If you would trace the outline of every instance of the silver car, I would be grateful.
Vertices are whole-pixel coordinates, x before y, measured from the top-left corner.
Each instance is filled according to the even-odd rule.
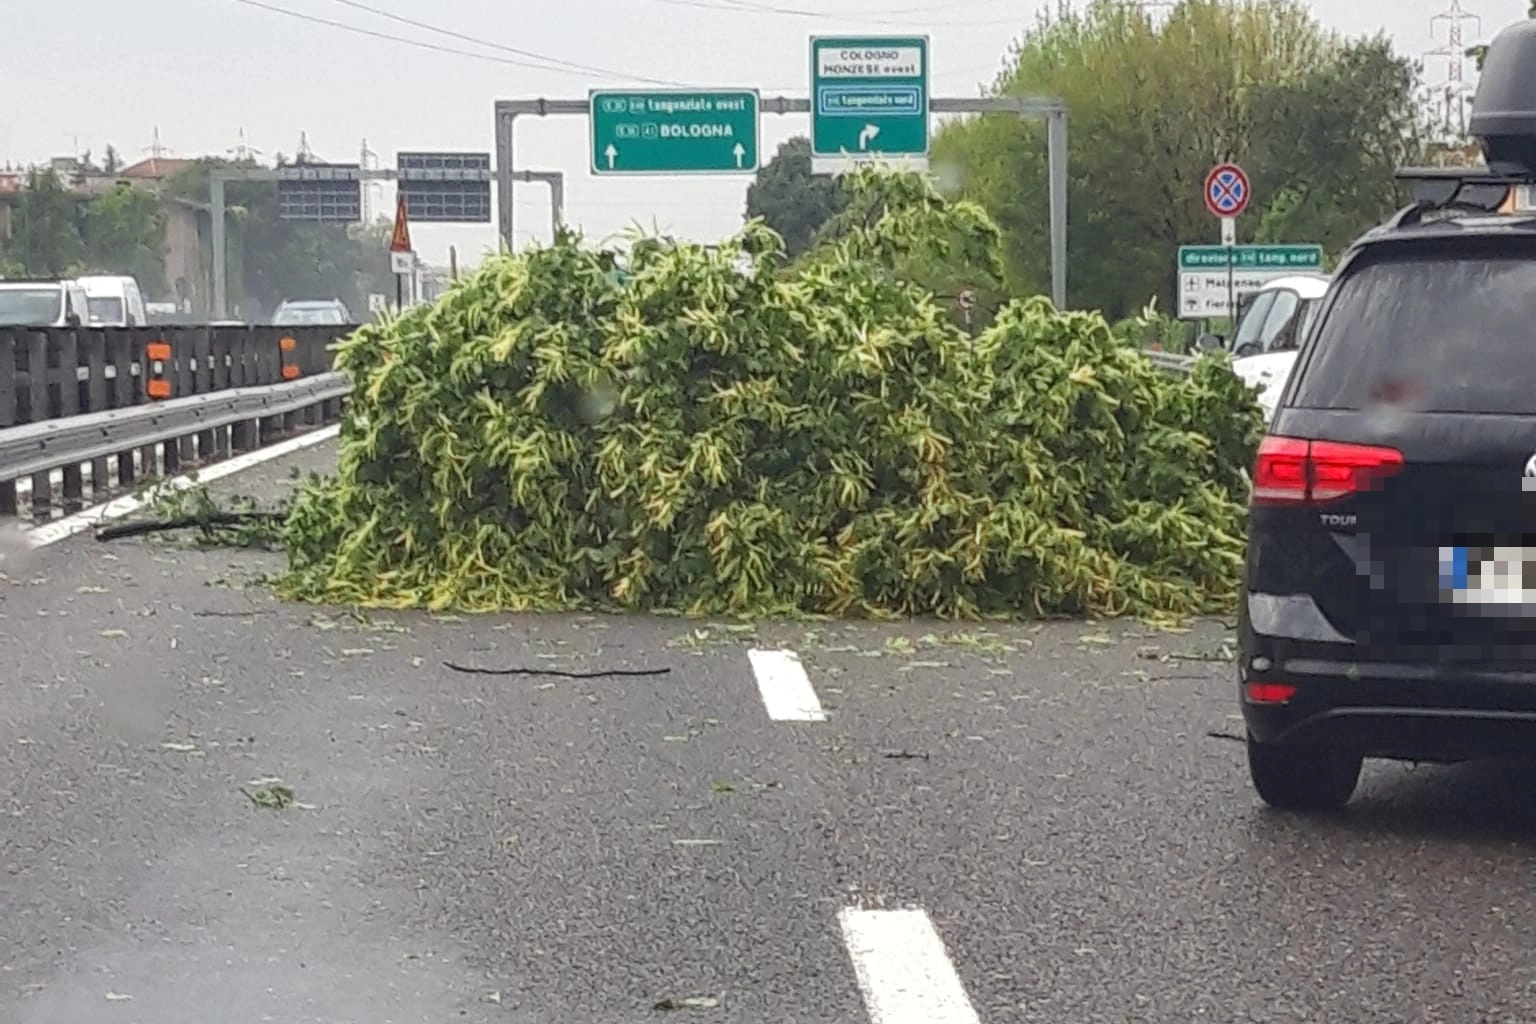
[[[339,299],[322,300],[291,300],[282,302],[273,313],[272,324],[280,326],[346,325],[356,322],[347,308]]]

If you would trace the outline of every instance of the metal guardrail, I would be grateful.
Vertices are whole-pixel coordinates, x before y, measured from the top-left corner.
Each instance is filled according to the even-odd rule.
[[[12,481],[129,450],[140,449],[263,419],[270,420],[343,398],[351,388],[347,375],[333,372],[306,379],[255,388],[234,389],[132,408],[85,414],[16,427],[0,432],[0,481]]]
[[[216,337],[230,328],[186,328],[177,345],[150,339],[160,333],[148,328],[114,342],[107,338],[79,340],[82,332],[0,332],[0,355],[12,361],[13,376],[7,380],[5,359],[0,359],[0,518],[19,514],[18,482],[30,481],[30,512],[39,519],[50,516],[61,471],[63,508],[71,512],[83,506],[88,468],[90,497],[100,501],[142,476],[171,475],[183,465],[259,448],[304,426],[318,426],[338,418],[351,384],[345,375],[330,371],[328,344],[341,332],[331,329],[312,332],[301,349],[291,330],[235,328],[233,338]],[[1143,350],[1150,363],[1172,376],[1187,377],[1195,364],[1195,356]],[[34,398],[53,397],[43,416],[16,422],[16,390],[30,390]],[[147,396],[150,383],[160,381],[174,397],[153,400]],[[92,402],[73,402],[71,382]],[[90,359],[79,358],[84,348],[95,345]],[[50,356],[48,345],[59,341],[60,353]],[[29,371],[38,365],[47,367],[40,378]],[[18,346],[28,351],[18,359]]]
[[[1192,371],[1196,358],[1188,355],[1148,350],[1144,350],[1144,354],[1153,365],[1159,369],[1176,376],[1189,376]]]
[[[262,447],[305,426],[317,426],[338,417],[347,385],[333,372],[330,345],[356,328],[349,326],[161,325],[135,328],[30,329],[0,328],[0,521],[28,510],[38,520],[49,518],[57,504],[67,513],[84,507],[86,495],[103,502],[134,486],[139,479],[174,475],[184,468]]]
[[[229,456],[257,449],[340,418],[351,383],[343,373],[328,373],[272,385],[227,390],[150,404],[50,420],[0,430],[0,520],[29,513],[37,522],[49,519],[56,504],[67,514],[84,508],[87,490],[93,503],[104,502],[131,488],[137,480],[169,477]]]
[[[331,343],[355,329],[351,326],[161,326],[153,327],[57,329],[0,328],[0,428],[233,388],[267,385],[331,370]]]

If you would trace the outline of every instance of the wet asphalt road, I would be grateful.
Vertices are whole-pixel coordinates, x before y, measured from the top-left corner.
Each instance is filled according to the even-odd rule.
[[[666,618],[349,616],[341,611],[278,605],[248,578],[275,565],[270,556],[139,541],[99,544],[84,536],[35,552],[0,588],[0,1020],[29,1024],[512,1022],[519,1024],[629,1024],[642,1021],[880,1023],[867,1009],[838,917],[845,908],[923,908],[980,1022],[1526,1022],[1536,1019],[1536,801],[1526,768],[1499,765],[1438,769],[1372,765],[1346,816],[1307,819],[1264,811],[1248,788],[1240,745],[1206,735],[1237,729],[1220,623],[1176,634],[1127,623],[1005,626],[762,624],[752,629]],[[746,655],[748,647],[797,651],[826,713],[826,722],[771,721]],[[324,466],[322,448],[220,484],[216,490],[276,493],[292,466]],[[460,674],[444,661],[485,668],[670,672],[588,679]],[[250,797],[281,783],[298,803],[279,811],[256,807]]]

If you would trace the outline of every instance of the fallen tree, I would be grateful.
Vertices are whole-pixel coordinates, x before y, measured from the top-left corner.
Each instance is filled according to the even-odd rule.
[[[698,613],[970,616],[1069,613],[1196,613],[1229,607],[1241,563],[1246,469],[1262,423],[1252,395],[1219,359],[1203,360],[1187,382],[1161,375],[1096,313],[1058,311],[1042,298],[1005,305],[977,338],[958,330],[946,306],[901,271],[918,259],[996,260],[997,230],[977,206],[943,201],[918,177],[864,172],[849,180],[854,207],[870,213],[791,267],[776,236],[756,222],[719,249],[647,239],[632,246],[625,275],[615,274],[615,257],[562,233],[551,246],[489,261],[435,304],[360,330],[340,346],[337,364],[355,377],[336,475],[304,486],[283,529],[290,565],[281,587],[291,598],[359,605],[488,611],[606,607]]]

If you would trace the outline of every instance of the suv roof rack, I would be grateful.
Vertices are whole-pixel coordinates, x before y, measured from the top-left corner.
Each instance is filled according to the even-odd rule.
[[[1528,174],[1509,174],[1485,168],[1408,167],[1399,169],[1394,173],[1395,180],[1412,185],[1414,200],[1413,204],[1399,211],[1386,225],[1392,228],[1410,226],[1421,222],[1430,214],[1437,212],[1493,213],[1502,206],[1515,186],[1536,184],[1536,178]]]

